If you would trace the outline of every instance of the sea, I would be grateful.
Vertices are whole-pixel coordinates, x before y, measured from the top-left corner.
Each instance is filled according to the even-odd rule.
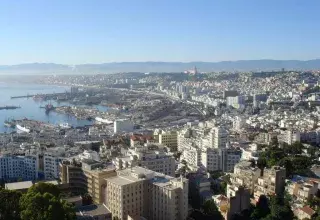
[[[72,116],[64,114],[57,113],[52,111],[46,114],[45,109],[39,107],[47,105],[49,101],[36,101],[31,98],[23,98],[11,99],[12,96],[34,95],[39,94],[55,93],[59,93],[67,91],[70,91],[70,87],[66,86],[47,85],[39,84],[26,83],[14,82],[0,82],[0,106],[20,106],[21,108],[10,110],[0,110],[0,133],[6,133],[14,131],[15,129],[4,127],[4,120],[17,119],[21,119],[26,118],[36,120],[53,124],[68,123],[73,126],[79,126],[90,125],[94,122],[86,120],[79,120]],[[73,106],[66,102],[62,102],[50,101],[54,106]],[[98,109],[101,111],[107,111],[107,107],[102,106],[98,105],[90,106]]]

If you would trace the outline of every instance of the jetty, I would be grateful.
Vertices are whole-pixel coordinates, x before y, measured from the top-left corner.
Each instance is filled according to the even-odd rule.
[[[13,109],[22,108],[19,106],[0,106],[0,110],[9,110]]]
[[[26,98],[31,98],[39,96],[47,98],[55,97],[61,95],[65,95],[69,93],[63,92],[63,93],[59,93],[45,94],[40,94],[30,95],[30,94],[18,96],[11,96],[11,99]]]

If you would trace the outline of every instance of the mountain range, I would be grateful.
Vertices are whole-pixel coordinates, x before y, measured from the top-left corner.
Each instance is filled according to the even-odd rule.
[[[33,63],[13,65],[0,65],[0,75],[23,74],[85,74],[116,73],[119,72],[181,72],[192,69],[195,65],[200,72],[231,71],[264,71],[279,70],[283,68],[287,70],[320,70],[320,59],[304,61],[298,60],[245,60],[233,61],[211,62],[119,62],[96,64],[84,64],[69,66],[71,65],[66,65],[50,63]]]

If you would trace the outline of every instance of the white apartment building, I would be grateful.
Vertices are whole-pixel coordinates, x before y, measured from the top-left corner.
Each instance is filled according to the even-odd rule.
[[[226,146],[229,140],[229,136],[227,130],[221,127],[214,127],[211,131],[212,136],[213,140],[213,145],[212,147],[221,149],[226,148]]]
[[[237,96],[233,97],[227,97],[227,106],[231,106],[235,108],[240,108],[240,107],[245,105],[245,97],[243,96]]]
[[[157,144],[147,144],[143,146],[138,146],[134,148],[129,148],[126,156],[120,157],[116,157],[113,162],[117,169],[122,169],[129,168],[135,166],[140,166],[151,170],[157,172],[162,173],[166,175],[173,176],[175,175],[175,160],[171,153],[167,154],[164,150],[164,146]]]
[[[201,150],[193,147],[192,148],[188,150],[184,150],[182,153],[183,158],[187,163],[188,165],[193,167],[197,167],[201,166],[201,157],[202,155]]]
[[[240,161],[241,157],[241,152],[233,149],[220,149],[208,148],[203,151],[202,150],[201,159],[201,165],[208,171],[216,171],[220,170],[224,172],[232,172],[234,168],[235,164],[236,164]]]
[[[246,120],[242,117],[240,116],[236,116],[233,122],[233,129],[237,131],[239,131],[243,128],[244,128],[246,124]]]
[[[39,164],[38,157],[36,156],[16,156],[12,155],[8,154],[10,155],[4,155],[0,156],[0,178],[4,180],[16,180],[20,178],[24,180],[36,180],[38,177],[38,170]]]
[[[128,119],[118,119],[114,121],[114,132],[115,134],[123,132],[132,132],[134,130],[134,126],[132,122]]]
[[[132,168],[118,171],[116,177],[106,179],[107,185],[105,192],[105,204],[112,213],[112,217],[117,217],[121,220],[127,219],[128,216],[141,216],[147,219],[160,220],[160,219],[175,220],[186,220],[188,213],[188,180],[184,178],[175,178],[158,173],[139,167]]]
[[[47,180],[51,179],[55,179],[59,178],[60,167],[59,164],[62,160],[64,158],[57,156],[57,154],[53,152],[45,152],[43,156],[43,164],[44,178]]]
[[[284,131],[279,135],[278,136],[278,140],[279,142],[283,142],[288,144],[291,145],[296,142],[300,142],[300,132],[298,131],[286,130],[288,131]]]

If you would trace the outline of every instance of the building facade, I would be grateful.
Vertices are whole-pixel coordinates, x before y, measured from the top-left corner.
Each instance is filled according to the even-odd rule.
[[[158,173],[139,167],[134,167],[134,168],[118,171],[117,177],[107,179],[107,185],[105,195],[105,204],[112,213],[113,217],[117,217],[121,220],[127,219],[128,216],[141,216],[147,219],[159,220],[161,219],[176,220],[182,220],[186,219],[188,212],[188,180],[183,178],[175,178]]]

